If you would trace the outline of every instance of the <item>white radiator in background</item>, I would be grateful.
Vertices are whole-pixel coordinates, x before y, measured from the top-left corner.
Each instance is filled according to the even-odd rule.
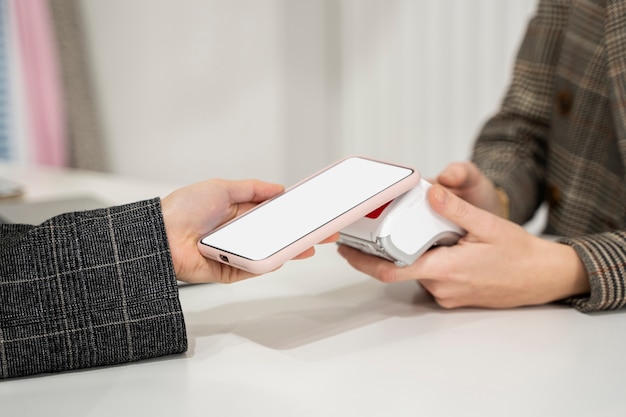
[[[473,139],[483,122],[497,107],[510,76],[511,64],[536,0],[242,0],[220,1],[176,0],[80,0],[86,23],[87,38],[112,171],[123,175],[190,182],[212,177],[237,178],[259,178],[289,185],[344,155],[361,154],[407,163],[420,169],[425,176],[434,175],[450,161],[467,158]]]
[[[337,13],[334,29],[330,33],[338,39],[329,38],[329,77],[337,91],[332,95],[328,110],[330,148],[337,154],[365,154],[402,162],[418,167],[425,176],[434,175],[451,160],[467,159],[474,138],[487,117],[497,109],[510,77],[513,60],[529,19],[535,7],[535,0],[343,0],[331,12]]]

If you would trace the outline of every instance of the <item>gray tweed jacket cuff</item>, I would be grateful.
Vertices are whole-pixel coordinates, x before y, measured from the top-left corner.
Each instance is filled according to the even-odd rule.
[[[182,352],[188,347],[176,280],[164,227],[159,198],[105,209],[65,214],[51,219],[38,226],[22,225],[0,225],[0,378],[4,378],[116,364]]]

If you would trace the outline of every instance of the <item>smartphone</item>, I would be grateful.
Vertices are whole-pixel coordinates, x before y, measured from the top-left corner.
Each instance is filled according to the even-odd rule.
[[[385,203],[413,188],[420,180],[420,173],[413,168],[358,156],[353,156],[341,160],[303,180],[272,199],[266,201],[201,238],[198,245],[201,252],[205,257],[257,274],[265,273],[276,269],[289,260]]]

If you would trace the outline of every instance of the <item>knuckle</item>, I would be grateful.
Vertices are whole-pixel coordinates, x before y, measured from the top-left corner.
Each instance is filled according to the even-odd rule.
[[[377,269],[375,276],[380,282],[386,283],[393,283],[398,281],[398,276],[397,272],[395,268],[390,268],[385,265]]]
[[[459,218],[463,218],[467,216],[470,210],[470,205],[466,201],[461,199],[457,199],[457,203],[455,208],[454,206],[454,212],[455,216]]]
[[[445,309],[450,310],[455,308],[459,306],[452,300],[447,298],[441,298],[435,297],[435,300],[439,306]]]
[[[460,300],[454,294],[448,286],[444,285],[434,285],[430,290],[431,294],[439,306],[445,309],[453,309],[461,306]]]

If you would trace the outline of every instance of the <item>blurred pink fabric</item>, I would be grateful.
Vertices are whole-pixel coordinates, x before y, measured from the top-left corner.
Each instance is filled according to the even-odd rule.
[[[13,0],[12,4],[14,8],[19,39],[20,54],[22,59],[23,77],[25,83],[26,103],[32,142],[29,147],[34,153],[34,161],[38,164],[56,166],[65,166],[68,161],[62,91],[60,80],[60,74],[55,45],[55,38],[49,12],[47,0]]]

